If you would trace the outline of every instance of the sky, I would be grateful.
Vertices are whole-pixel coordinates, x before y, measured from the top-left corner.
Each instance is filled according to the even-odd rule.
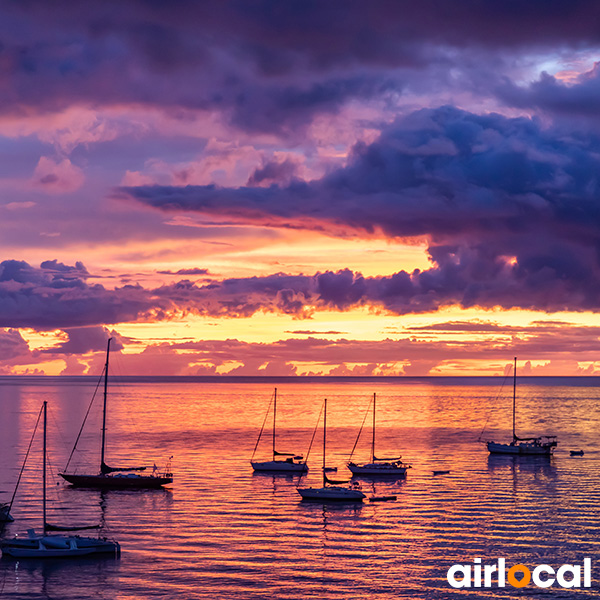
[[[3,0],[0,13],[0,374],[85,375],[101,372],[108,335],[115,339],[113,364],[121,375],[497,375],[517,356],[523,375],[599,375],[600,359],[600,5],[595,1],[375,0],[270,0],[206,2],[194,0],[104,0],[100,2]]]

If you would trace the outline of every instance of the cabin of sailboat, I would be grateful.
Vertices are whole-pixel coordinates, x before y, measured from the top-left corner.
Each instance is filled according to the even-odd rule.
[[[290,474],[297,473],[303,473],[309,470],[303,456],[294,453],[280,452],[276,450],[276,428],[277,406],[277,388],[275,388],[272,400],[268,408],[250,461],[253,469],[258,472],[277,472]],[[272,460],[266,461],[255,461],[254,457],[258,448],[271,407],[272,402],[273,406],[272,443]]]
[[[90,529],[98,529],[99,525],[76,527],[63,527],[49,524],[46,517],[47,511],[47,472],[46,468],[47,462],[47,403],[45,400],[42,405],[43,421],[43,457],[42,480],[42,513],[43,519],[42,534],[37,534],[32,528],[28,532],[27,537],[17,537],[0,541],[0,547],[3,556],[21,559],[26,558],[74,558],[84,556],[107,555],[120,556],[120,546],[118,542],[105,538],[97,538],[74,535],[50,535],[49,531],[58,531],[63,532]]]
[[[0,528],[3,523],[10,522],[14,521],[14,520],[10,513],[10,503],[0,503]]]
[[[163,471],[159,471],[155,465],[152,469],[152,474],[140,474],[136,472],[145,471],[149,468],[145,466],[137,467],[111,467],[105,463],[108,383],[108,375],[111,338],[109,338],[107,344],[106,361],[103,375],[104,375],[103,412],[101,449],[99,473],[83,474],[68,472],[69,463],[59,475],[74,486],[110,489],[146,489],[159,488],[173,482],[173,476],[170,467],[170,459]],[[72,457],[75,450],[85,422],[85,418],[70,456]]]
[[[366,496],[360,489],[356,483],[347,488],[340,485],[350,482],[346,481],[338,481],[329,479],[326,474],[326,442],[327,420],[327,399],[325,399],[323,406],[323,442],[322,487],[316,488],[302,488],[298,487],[297,490],[303,500],[326,502],[362,502]]]
[[[515,356],[513,370],[513,392],[512,415],[512,441],[508,443],[499,443],[492,441],[486,441],[487,448],[490,454],[530,455],[550,456],[553,452],[558,443],[555,436],[542,436],[530,438],[521,438],[516,435],[516,379],[517,359]]]
[[[374,392],[372,400],[372,436],[370,458],[370,462],[359,464],[351,461],[352,456],[360,438],[363,426],[361,426],[347,465],[349,470],[356,476],[379,477],[383,476],[388,477],[392,476],[401,477],[406,476],[407,470],[412,467],[401,460],[402,456],[391,458],[379,458],[375,455],[376,425],[376,395]]]

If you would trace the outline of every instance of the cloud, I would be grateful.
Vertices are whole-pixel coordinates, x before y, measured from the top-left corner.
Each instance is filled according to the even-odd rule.
[[[508,106],[529,109],[536,109],[553,116],[571,120],[578,118],[584,118],[598,124],[598,113],[596,109],[600,95],[600,63],[595,63],[592,69],[579,75],[574,82],[565,82],[543,71],[539,79],[526,85],[518,85],[506,78],[496,87],[496,95]]]
[[[206,275],[209,273],[208,269],[198,268],[190,268],[188,269],[180,269],[177,271],[168,271],[170,270],[156,271],[160,274],[173,275]]]
[[[36,187],[48,193],[56,194],[71,193],[79,189],[83,184],[85,180],[85,176],[82,170],[78,167],[72,164],[70,160],[65,158],[58,161],[47,157],[41,156],[33,174],[33,182]]]
[[[111,350],[117,351],[123,348],[123,340],[121,336],[114,331],[110,332],[107,328],[99,326],[90,326],[92,327],[64,328],[63,331],[68,337],[67,341],[57,346],[42,351],[42,353],[69,355],[75,355],[86,354],[91,352],[106,351],[108,337],[112,337]]]
[[[565,136],[564,131],[543,128],[539,121],[525,118],[510,119],[497,114],[477,115],[451,107],[420,110],[391,124],[372,145],[358,144],[348,165],[310,183],[295,181],[286,186],[227,188],[208,186],[120,188],[120,192],[166,212],[196,212],[227,217],[241,223],[313,229],[345,234],[352,230],[361,235],[380,232],[389,237],[428,237],[432,269],[410,273],[400,271],[391,277],[367,279],[347,271],[315,275],[319,299],[338,308],[371,301],[398,313],[436,310],[443,305],[540,309],[546,311],[600,309],[600,276],[597,225],[600,220],[600,138],[593,133]],[[281,295],[284,311],[293,312],[307,297],[306,282],[296,278]],[[241,285],[230,280],[223,286]]]
[[[596,24],[600,10],[592,0],[572,1],[567,8],[560,2],[533,2],[524,7],[513,2],[500,3],[465,1],[447,10],[444,1],[428,0],[412,5],[381,0],[365,5],[337,0],[322,2],[291,1],[283,4],[265,0],[248,4],[232,0],[218,3],[207,12],[201,3],[181,0],[174,4],[130,2],[125,14],[117,0],[90,5],[86,11],[73,10],[73,2],[53,2],[51,8],[41,3],[12,3],[5,8],[0,31],[3,41],[2,78],[6,83],[0,110],[6,113],[61,112],[70,107],[140,105],[155,106],[170,110],[216,111],[236,125],[250,131],[295,133],[317,114],[333,114],[352,99],[370,100],[400,93],[407,86],[433,88],[452,79],[452,72],[471,68],[478,55],[488,52],[513,53],[517,58],[528,52],[544,53],[557,48],[593,48],[597,46]]]
[[[0,263],[0,327],[29,327],[42,330],[128,321],[152,315],[159,316],[172,305],[166,300],[151,300],[149,294],[139,286],[124,286],[111,291],[100,285],[88,285],[85,280],[88,272],[81,263],[70,268],[55,261],[46,261],[46,268],[36,269],[24,261],[6,260]]]
[[[277,183],[282,184],[288,183],[293,179],[297,172],[298,166],[295,162],[288,158],[282,161],[272,160],[267,162],[261,167],[256,169],[249,178],[247,184],[249,186],[254,186]]]

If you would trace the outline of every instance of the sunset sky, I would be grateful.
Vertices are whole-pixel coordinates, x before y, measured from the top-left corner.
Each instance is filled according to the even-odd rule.
[[[0,4],[0,374],[98,374],[109,331],[116,340],[115,365],[121,375],[495,375],[518,355],[523,375],[600,375],[600,62],[600,4],[593,1],[348,1],[274,0],[203,2],[192,0],[104,0],[100,2],[8,0]]]

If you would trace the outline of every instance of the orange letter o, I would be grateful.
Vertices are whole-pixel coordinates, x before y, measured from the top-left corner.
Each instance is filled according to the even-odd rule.
[[[507,580],[512,586],[516,588],[520,588],[524,587],[528,585],[531,579],[531,573],[529,569],[525,566],[521,564],[511,566],[507,574]],[[523,577],[520,581],[515,578],[515,572],[523,572]]]

